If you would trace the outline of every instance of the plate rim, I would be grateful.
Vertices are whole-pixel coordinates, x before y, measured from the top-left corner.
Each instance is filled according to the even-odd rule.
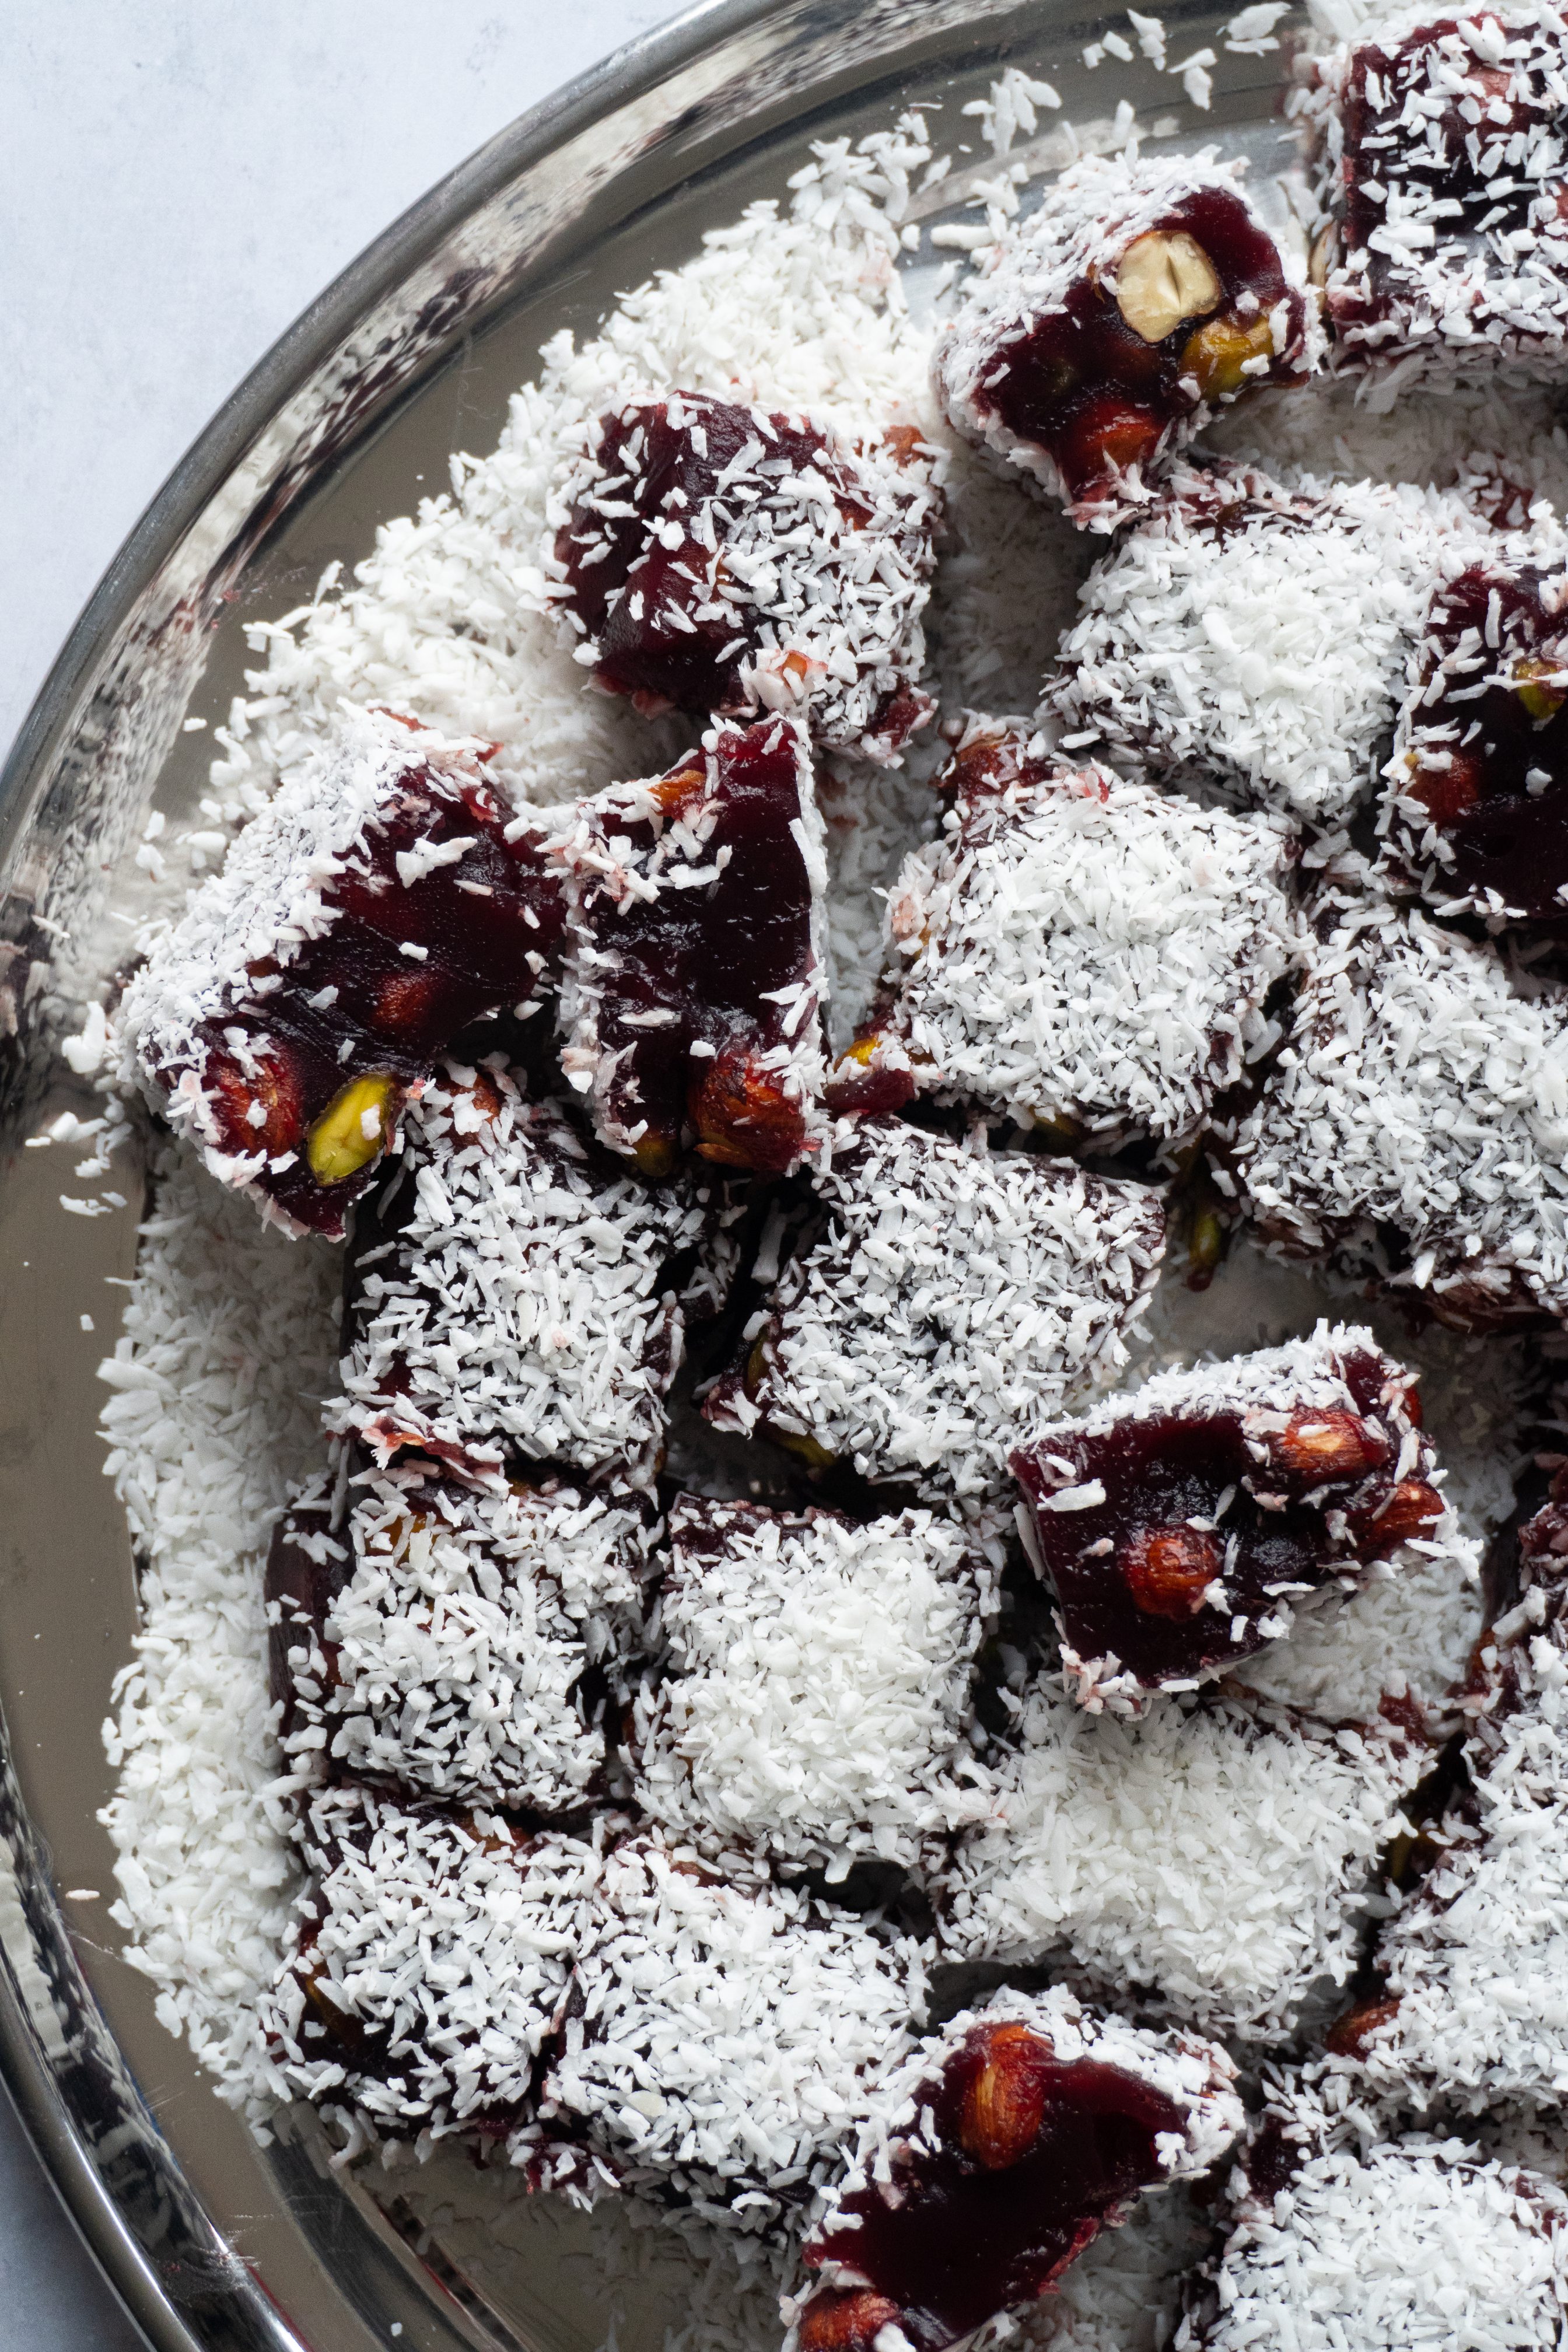
[[[673,18],[625,42],[512,120],[395,217],[306,306],[240,380],[174,465],[110,560],[40,684],[0,765],[0,835],[11,847],[91,688],[99,663],[147,586],[270,424],[363,320],[470,216],[519,176],[632,100],[791,5],[791,0],[693,0]],[[217,2339],[192,2328],[87,2147],[16,1973],[12,1935],[0,1934],[0,2082],[78,2236],[129,2317],[157,2352],[208,2352]],[[50,1889],[44,1917],[25,1898],[49,1884],[0,1725],[0,1874],[23,1897],[10,1922],[37,1948],[47,1939],[69,1957],[67,1927]],[[249,2324],[232,2342],[296,2352],[309,2348],[247,2266],[230,2257],[229,2289]],[[128,2075],[124,2084],[168,2169],[216,2237],[216,2228],[187,2186],[180,2162]],[[117,2050],[109,2025],[89,1993],[92,2014],[77,2026]],[[23,1870],[30,1848],[39,1875]]]

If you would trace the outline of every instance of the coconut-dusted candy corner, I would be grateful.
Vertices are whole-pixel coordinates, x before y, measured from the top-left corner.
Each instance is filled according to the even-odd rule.
[[[823,1866],[831,1884],[861,1858],[915,1867],[959,1823],[984,1813],[988,1780],[968,1741],[976,1654],[997,1618],[996,1578],[953,1520],[921,1508],[860,1524],[823,1509],[798,1515],[683,1495],[672,1505],[658,1623],[664,1648],[661,1676],[638,1696],[631,1739],[637,1801],[668,1831],[710,1853],[739,1843],[781,1860]]]
[[[1072,1162],[988,1149],[983,1129],[962,1144],[899,1121],[870,1121],[839,1131],[832,1163],[815,1179],[824,1223],[789,1264],[745,1333],[745,1354],[712,1391],[703,1410],[719,1427],[767,1434],[816,1463],[841,1458],[870,1479],[911,1479],[927,1490],[978,1499],[1002,1491],[1007,1451],[1057,1414],[1075,1392],[1113,1374],[1127,1359],[1126,1338],[1155,1282],[1165,1243],[1163,1196],[1157,1187],[1090,1176]]]
[[[942,779],[954,795],[939,841],[909,856],[889,900],[889,934],[902,963],[887,1026],[908,1058],[916,1085],[945,1100],[970,1099],[1101,1150],[1142,1136],[1178,1145],[1201,1129],[1217,1093],[1243,1076],[1248,1050],[1270,1036],[1261,1008],[1293,954],[1293,921],[1284,886],[1295,858],[1293,834],[1280,817],[1205,810],[1093,765],[1073,769],[1026,731],[974,721]]]
[[[553,1482],[480,1491],[407,1455],[390,1467],[361,1469],[342,1492],[331,1475],[297,1497],[274,1533],[266,1577],[274,1695],[283,1709],[284,1748],[298,1768],[465,1805],[517,1809],[541,1818],[572,1815],[605,1792],[607,1705],[624,1703],[642,1637],[642,1599],[652,1565],[643,1512]]]
[[[1289,1639],[1270,1643],[1234,1668],[1236,1686],[1323,1719],[1368,1720],[1381,1714],[1423,1725],[1436,1740],[1450,1735],[1464,1720],[1466,1685],[1487,1611],[1483,1578],[1487,1547],[1471,1514],[1444,1487],[1445,1515],[1392,1554],[1362,1564],[1360,1580],[1347,1594],[1335,1581],[1298,1603]]]
[[[315,1790],[301,1811],[295,1835],[309,1875],[293,1945],[260,2009],[273,2093],[283,2100],[303,2096],[390,2139],[478,2131],[492,2137],[527,2131],[539,2066],[569,1989],[571,1968],[602,1866],[606,1819],[587,1837],[521,1832],[498,1813],[423,1810],[364,1788],[344,1785]]]
[[[1081,158],[1047,186],[1037,209],[1005,230],[938,341],[933,367],[938,394],[952,425],[1063,503],[1075,522],[1108,532],[1150,498],[1163,468],[1214,413],[1256,385],[1300,382],[1314,367],[1322,342],[1314,305],[1240,184],[1243,166],[1207,151],[1194,157]]]
[[[823,745],[889,762],[935,708],[919,684],[925,659],[921,620],[934,565],[933,533],[941,513],[942,456],[909,424],[853,446],[828,423],[679,390],[642,395],[592,421],[551,502],[545,565],[552,593],[575,637],[575,655],[603,688],[630,697],[639,709],[742,717],[774,709],[798,715]]]
[[[342,1235],[345,1208],[366,1188],[409,1103],[450,1041],[478,1018],[531,999],[553,979],[564,914],[560,883],[545,850],[544,819],[522,819],[497,800],[475,745],[456,743],[374,711],[346,719],[331,744],[310,757],[237,838],[220,871],[198,887],[185,913],[131,976],[117,1016],[128,1083],[140,1076],[153,1099],[220,1180],[255,1193],[266,1215],[289,1231]]]
[[[1265,1236],[1289,1255],[1321,1257],[1341,1273],[1411,1294],[1454,1328],[1481,1331],[1546,1324],[1568,1313],[1568,1019],[1560,991],[1531,983],[1491,950],[1372,892],[1325,899],[1287,1042],[1265,1095],[1239,1129],[1236,1152],[1246,1203]]]
[[[1382,1986],[1336,2030],[1336,2041],[1380,2087],[1425,2107],[1480,2109],[1500,2099],[1555,2107],[1568,2096],[1568,1492],[1559,1473],[1551,1500],[1520,1534],[1522,1598],[1486,1637],[1469,1700],[1466,1782],[1445,1817],[1425,1832],[1436,1850],[1433,1864],[1384,1929],[1374,1957]]]
[[[1021,1520],[1031,1554],[1054,1592],[1065,1686],[1089,1710],[1141,1714],[1154,1689],[1193,1689],[1291,1632],[1297,1603],[1331,1583],[1352,1591],[1379,1560],[1415,1559],[1445,1514],[1433,1477],[1436,1455],[1420,1432],[1414,1376],[1382,1352],[1367,1329],[1321,1324],[1310,1338],[1226,1361],[1154,1375],[1140,1387],[1045,1429],[1011,1459],[1025,1504]]]
[[[858,2129],[847,2171],[822,2199],[805,2252],[815,2279],[787,2305],[786,2352],[883,2352],[895,2342],[934,2352],[968,2338],[988,2319],[1035,2302],[1102,2231],[1118,2226],[1141,2195],[1210,2171],[1232,2146],[1245,2123],[1232,2059],[1197,2037],[1152,2032],[1085,2007],[1064,1989],[1032,1995],[1005,1990],[952,2018],[886,2076]]]
[[[1379,827],[1385,838],[1384,865],[1393,887],[1415,887],[1442,914],[1476,913],[1491,923],[1568,930],[1568,572],[1500,552],[1441,585],[1428,612],[1396,731]]]
[[[547,2163],[550,2183],[581,2191],[595,2179],[689,2202],[706,2216],[753,2232],[774,2225],[838,2169],[838,2147],[865,2110],[875,2080],[904,2054],[926,2003],[925,1948],[758,1874],[723,1876],[680,1848],[648,1833],[625,1839],[606,1857],[540,2094],[540,2117],[557,2148]]]
[[[1187,2315],[1175,2339],[1178,2352],[1253,2352],[1253,2347],[1288,2343],[1294,2352],[1555,2352],[1568,2328],[1568,2201],[1559,2182],[1452,2135],[1401,2134],[1365,2108],[1334,2109],[1310,2080],[1297,2089],[1277,2084],[1226,2187],[1218,2217],[1225,2242],[1189,2290]]]
[[[1039,1660],[1024,1691],[1005,1756],[990,1758],[997,1785],[991,1822],[963,1834],[939,1895],[938,1941],[947,1958],[1025,1968],[1071,1958],[1110,1987],[1135,1987],[1198,2027],[1260,2042],[1284,2039],[1323,1983],[1346,1984],[1361,1959],[1364,1903],[1383,1846],[1405,1825],[1400,1804],[1436,1760],[1425,1740],[1384,1722],[1342,1727],[1241,1696],[1157,1696],[1139,1720],[1088,1713],[1067,1696],[1048,1661]]]
[[[1081,617],[1063,640],[1058,673],[1047,680],[1040,714],[1058,719],[1071,746],[1128,761],[1154,782],[1280,811],[1305,826],[1334,827],[1366,796],[1405,682],[1405,665],[1443,567],[1490,539],[1458,495],[1367,481],[1281,486],[1256,469],[1223,463],[1181,468],[1169,488],[1095,568],[1080,592]]]
[[[797,1165],[819,1142],[822,1059],[820,1008],[827,992],[821,910],[827,875],[807,743],[794,724],[779,718],[744,728],[722,725],[664,777],[613,788],[577,807],[553,845],[566,877],[570,910],[562,1004],[563,1072],[586,1099],[601,1139],[650,1176],[663,1177],[689,1153],[722,1166],[781,1175]]]
[[[713,1220],[710,1190],[683,1175],[651,1186],[594,1142],[558,1103],[525,1101],[505,1072],[481,1068],[432,1087],[408,1115],[405,1152],[358,1213],[350,1260],[340,1394],[326,1404],[327,1427],[386,1463],[406,1451],[433,1456],[472,1481],[531,1475],[531,1465],[557,1465],[598,1479],[648,1484],[663,1448],[668,1392],[682,1357],[685,1280]]]
[[[1483,380],[1501,366],[1555,383],[1568,377],[1568,25],[1546,0],[1509,0],[1505,7],[1454,16],[1418,4],[1388,14],[1315,61],[1303,108],[1317,142],[1317,191],[1325,220],[1313,254],[1336,367],[1376,371],[1384,402],[1413,385]]]

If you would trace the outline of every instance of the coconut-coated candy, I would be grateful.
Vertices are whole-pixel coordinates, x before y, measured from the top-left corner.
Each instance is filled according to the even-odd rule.
[[[1264,2344],[1289,2343],[1295,2352],[1415,2352],[1443,2347],[1471,2352],[1552,2352],[1568,2323],[1568,2203],[1558,2182],[1458,2136],[1402,2131],[1372,2106],[1333,2104],[1334,2084],[1319,2067],[1295,2087],[1277,2080],[1220,2196],[1217,2217],[1224,2243],[1188,2286],[1188,2314],[1175,2336],[1176,2352],[1247,2352]]]
[[[638,1802],[668,1831],[711,1853],[744,1843],[780,1860],[822,1866],[831,1885],[862,1857],[913,1868],[959,1823],[984,1813],[988,1779],[968,1739],[977,1654],[997,1622],[996,1577],[956,1521],[920,1508],[860,1523],[823,1508],[795,1514],[682,1495],[671,1505],[658,1609],[662,1673],[638,1695],[631,1740]]]
[[[920,622],[934,563],[933,531],[941,512],[940,455],[908,424],[853,448],[828,425],[689,391],[637,398],[594,421],[551,506],[552,592],[578,639],[576,654],[599,684],[651,714],[667,708],[739,718],[775,709],[799,717],[821,744],[889,763],[935,708],[919,685],[925,650]]]
[[[564,1074],[585,1097],[601,1139],[648,1176],[664,1177],[689,1153],[721,1166],[782,1175],[819,1144],[820,1008],[827,992],[821,927],[826,864],[806,740],[790,721],[775,718],[744,728],[723,724],[663,778],[617,787],[579,806],[554,846],[565,871],[571,912],[562,1003]]]
[[[1405,387],[1481,380],[1504,367],[1558,383],[1568,374],[1568,25],[1549,0],[1508,0],[1507,7],[1446,15],[1420,0],[1369,23],[1362,37],[1342,42],[1316,62],[1303,107],[1317,142],[1317,189],[1324,220],[1313,255],[1313,275],[1321,281],[1334,365],[1376,373],[1379,399],[1391,404]]]
[[[643,1632],[642,1602],[651,1567],[644,1511],[552,1480],[488,1492],[407,1454],[390,1466],[361,1468],[342,1487],[331,1474],[298,1496],[273,1533],[266,1580],[274,1696],[281,1705],[284,1748],[298,1768],[464,1805],[508,1808],[539,1817],[570,1816],[605,1792],[606,1711],[626,1700]]]
[[[1513,968],[1493,949],[1371,889],[1329,892],[1318,909],[1288,1036],[1261,1099],[1241,1124],[1236,1148],[1245,1202],[1265,1236],[1288,1255],[1318,1257],[1346,1276],[1413,1294],[1443,1322],[1479,1332],[1547,1324],[1568,1312],[1568,1016],[1562,991]]]
[[[1008,227],[939,341],[932,366],[939,395],[952,425],[1062,502],[1076,523],[1107,532],[1148,501],[1163,469],[1213,414],[1258,384],[1297,383],[1314,366],[1322,341],[1315,309],[1240,184],[1242,166],[1206,151],[1194,157],[1086,157],[1047,187],[1038,209]]]
[[[1533,931],[1568,931],[1568,723],[1561,716],[1568,696],[1568,572],[1500,551],[1444,583],[1432,599],[1398,722],[1379,828],[1385,837],[1384,867],[1393,887],[1415,887],[1437,912],[1479,914],[1493,928],[1525,925]]]
[[[684,1349],[684,1297],[715,1220],[710,1189],[680,1173],[656,1186],[599,1147],[559,1102],[526,1100],[506,1069],[448,1070],[408,1115],[405,1153],[358,1213],[349,1262],[340,1391],[325,1407],[327,1427],[385,1464],[408,1452],[434,1457],[468,1480],[500,1484],[510,1474],[534,1484],[542,1465],[647,1487],[663,1450],[667,1397]]]
[[[130,978],[118,1018],[127,1056],[178,1131],[190,1135],[216,1176],[256,1193],[266,1215],[289,1231],[342,1235],[345,1210],[372,1182],[375,1167],[446,1046],[477,1018],[530,999],[553,978],[565,910],[560,883],[545,845],[545,819],[517,817],[496,798],[474,744],[452,743],[380,711],[346,720],[333,742],[304,763],[237,838],[222,868],[197,889],[185,914]]]
[[[1331,1582],[1352,1591],[1373,1567],[1431,1536],[1445,1509],[1432,1477],[1436,1453],[1420,1433],[1414,1376],[1383,1353],[1366,1329],[1321,1325],[1312,1337],[1221,1363],[1159,1374],[1076,1420],[1056,1423],[1012,1457],[1030,1551],[1054,1591],[1067,1689],[1089,1709],[1141,1714],[1156,1688],[1192,1689],[1289,1633],[1298,1602]]]
[[[953,794],[939,841],[908,856],[889,901],[889,930],[901,967],[882,1033],[902,1055],[920,1091],[984,1104],[1072,1147],[1107,1151],[1141,1136],[1169,1145],[1188,1141],[1271,1033],[1263,1003],[1294,955],[1294,922],[1285,890],[1296,852],[1290,826],[1278,815],[1205,809],[1094,765],[1071,766],[1024,730],[974,721],[939,782]]]
[[[841,1458],[868,1478],[910,1478],[930,1492],[974,1498],[1002,1492],[1007,1451],[1055,1416],[1075,1393],[1126,1361],[1126,1335],[1143,1309],[1165,1248],[1163,1193],[1158,1187],[1090,1176],[1072,1162],[987,1149],[983,1129],[962,1144],[896,1120],[867,1121],[843,1138],[816,1183],[822,1218],[747,1328],[745,1354],[714,1388],[703,1410],[719,1427],[764,1433],[817,1464]]]
[[[1154,2033],[1085,2007],[1064,1989],[1033,1996],[1007,1990],[952,2018],[887,2078],[860,2129],[846,2175],[824,2198],[805,2255],[816,2278],[787,2305],[786,2352],[880,2352],[899,2343],[934,2352],[967,2338],[986,2320],[1048,2294],[1064,2270],[1105,2229],[1117,2226],[1141,2194],[1211,2169],[1236,2138],[1244,2122],[1231,2058],[1197,2036]]]

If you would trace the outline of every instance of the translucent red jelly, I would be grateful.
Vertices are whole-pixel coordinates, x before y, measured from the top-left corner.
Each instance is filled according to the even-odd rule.
[[[1559,895],[1568,884],[1568,575],[1477,564],[1465,572],[1435,599],[1423,647],[1422,683],[1411,773],[1396,785],[1401,796],[1419,802],[1453,856],[1432,866],[1426,892],[1440,904],[1468,896],[1484,908],[1493,892],[1510,909],[1532,923],[1568,929],[1568,903]],[[1452,729],[1448,740],[1423,741],[1427,729]],[[1396,849],[1408,841],[1401,821],[1394,835]],[[1467,652],[1459,650],[1468,632],[1474,639]]]
[[[769,1000],[771,992],[816,982],[812,878],[797,838],[803,776],[794,729],[771,720],[721,730],[708,757],[698,752],[658,782],[658,816],[612,821],[616,843],[629,845],[629,866],[650,865],[663,831],[678,822],[700,834],[702,866],[721,868],[713,881],[695,889],[665,883],[651,896],[616,896],[610,884],[588,887],[582,918],[591,940],[600,1066],[608,1074],[595,1096],[600,1122],[611,1132],[644,1129],[633,1155],[649,1176],[667,1174],[689,1148],[719,1165],[773,1173],[795,1165],[806,1146],[807,1105],[777,1061],[813,1034],[816,1009],[792,1022],[790,1005]]]
[[[1464,90],[1453,87],[1453,60],[1444,58],[1444,88],[1439,89],[1429,53],[1432,44],[1458,31],[1458,19],[1446,16],[1413,31],[1391,51],[1372,41],[1357,49],[1342,99],[1342,248],[1368,257],[1364,286],[1332,283],[1327,301],[1335,325],[1372,323],[1404,311],[1408,299],[1405,247],[1386,248],[1383,239],[1391,185],[1402,191],[1402,215],[1422,218],[1431,199],[1442,203],[1436,231],[1440,243],[1463,242],[1481,257],[1486,243],[1528,228],[1533,215],[1557,210],[1563,175],[1544,181],[1528,167],[1484,168],[1498,143],[1521,132],[1527,140],[1561,118],[1560,76],[1544,73],[1541,62],[1516,68],[1489,65],[1462,45]],[[1467,120],[1466,105],[1482,120]]]
[[[1163,2177],[1156,2137],[1184,2132],[1184,2117],[1170,2098],[1126,2071],[1088,2060],[1058,2063],[1043,2038],[1018,2028],[979,2026],[971,2032],[917,2102],[930,2109],[937,2147],[899,2147],[893,2155],[890,2196],[876,2186],[846,2197],[841,2210],[859,2225],[831,2227],[805,2250],[810,2265],[842,2263],[868,2281],[866,2288],[818,2291],[798,2322],[801,2352],[868,2352],[878,2328],[892,2317],[920,2352],[941,2352],[1000,2311],[1038,2298],[1129,2198]]]
[[[592,494],[580,498],[556,538],[554,553],[564,572],[568,604],[599,650],[594,674],[602,686],[628,697],[647,715],[669,709],[733,717],[756,707],[741,684],[741,670],[759,651],[762,606],[726,573],[724,548],[728,531],[722,476],[759,431],[752,409],[683,390],[673,424],[668,403],[650,403],[604,416]],[[861,530],[872,520],[852,466],[805,421],[770,414],[773,446],[747,473],[779,478],[809,470],[826,478],[846,526]],[[870,730],[892,750],[930,715],[931,704],[922,694],[896,689],[886,697]]]
[[[1030,756],[1031,733],[1024,730],[998,730],[994,732],[974,733],[958,748],[932,780],[932,788],[950,801],[973,801],[987,793],[1003,793],[1016,787],[1026,791],[1062,772],[1066,762],[1057,755]]]
[[[1279,373],[1266,320],[1281,299],[1289,303],[1287,349],[1300,341],[1304,298],[1287,284],[1276,246],[1233,192],[1211,187],[1192,194],[1154,225],[1154,233],[1184,232],[1201,247],[1220,283],[1220,299],[1209,310],[1184,319],[1161,341],[1149,342],[1124,319],[1112,291],[1086,275],[1025,333],[1003,344],[973,395],[975,404],[1019,438],[1040,445],[1058,464],[1070,502],[1091,501],[1112,494],[1116,472],[1152,462],[1170,427],[1191,416],[1202,400],[1232,396],[1248,383]],[[1252,379],[1239,373],[1244,359],[1267,355],[1270,368]]]
[[[1057,1592],[1064,1642],[1083,1661],[1111,1657],[1144,1686],[1184,1681],[1255,1653],[1272,1637],[1262,1627],[1291,1592],[1316,1587],[1430,1530],[1444,1507],[1437,1491],[1419,1476],[1394,1479],[1400,1440],[1413,1415],[1378,1402],[1390,1366],[1370,1356],[1352,1356],[1341,1367],[1359,1410],[1298,1409],[1279,1431],[1249,1436],[1241,1413],[1131,1415],[1094,1434],[1061,1434],[1012,1455],[1012,1470],[1030,1508],[1037,1550]],[[1088,1508],[1054,1510],[1048,1498],[1063,1486],[1100,1482],[1107,1499]],[[1071,1480],[1047,1465],[1050,1456],[1071,1464]],[[1216,1605],[1205,1596],[1217,1579],[1225,1597]]]
[[[452,1038],[479,1016],[529,998],[554,978],[565,912],[559,880],[544,861],[540,835],[507,838],[508,814],[486,789],[412,761],[385,803],[382,824],[367,833],[349,869],[324,885],[322,898],[336,912],[331,927],[280,966],[266,959],[249,966],[250,993],[201,1029],[206,1053],[201,1077],[214,1106],[217,1149],[230,1154],[294,1155],[283,1170],[264,1169],[252,1180],[296,1225],[340,1236],[345,1209],[371,1181],[381,1141],[392,1134],[404,1104]],[[346,1157],[367,1146],[363,1164],[341,1177],[319,1174],[323,1119],[359,1080],[386,1081],[363,1115],[381,1129],[379,1141],[363,1135],[358,1118],[348,1120]],[[403,882],[397,858],[462,839],[462,856]]]

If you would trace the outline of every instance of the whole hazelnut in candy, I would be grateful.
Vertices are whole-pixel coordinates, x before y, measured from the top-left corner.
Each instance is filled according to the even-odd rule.
[[[1321,341],[1315,306],[1239,184],[1238,169],[1208,154],[1160,161],[1085,158],[1048,188],[1039,210],[1006,231],[942,337],[934,361],[937,392],[954,427],[1028,477],[1083,526],[1110,531],[1131,508],[1145,505],[1163,467],[1201,427],[1215,406],[1232,403],[1256,384],[1297,383],[1315,366]]]

